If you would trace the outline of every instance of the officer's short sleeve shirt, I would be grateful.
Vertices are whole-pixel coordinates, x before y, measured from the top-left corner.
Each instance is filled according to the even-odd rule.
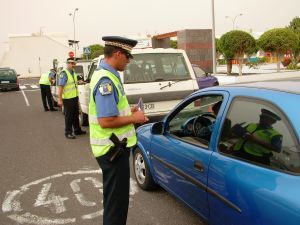
[[[116,88],[112,81],[109,78],[105,77],[101,79],[95,87],[94,92],[94,97],[96,106],[97,116],[99,118],[112,117],[117,116],[119,115],[119,111],[117,105],[119,101],[118,97],[118,93]]]
[[[59,86],[65,86],[65,85],[67,82],[68,78],[66,73],[64,72],[66,71],[62,71],[59,76],[58,85]]]

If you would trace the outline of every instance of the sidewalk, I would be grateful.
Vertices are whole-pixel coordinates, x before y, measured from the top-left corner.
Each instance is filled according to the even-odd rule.
[[[300,78],[300,73],[299,69],[298,71],[282,69],[282,71],[278,73],[276,71],[276,64],[266,64],[268,65],[263,65],[258,69],[250,69],[246,66],[243,67],[243,74],[242,76],[234,75],[227,75],[226,72],[226,66],[219,66],[217,69],[218,73],[214,76],[218,78],[220,85],[224,84],[237,83],[251,82],[260,81],[272,80],[290,78]],[[238,74],[238,68],[237,66],[233,66],[232,72]]]

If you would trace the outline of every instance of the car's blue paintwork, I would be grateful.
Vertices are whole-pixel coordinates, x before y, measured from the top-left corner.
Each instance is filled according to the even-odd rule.
[[[290,93],[260,88],[234,87],[219,87],[209,88],[192,94],[174,109],[164,120],[166,124],[170,115],[186,101],[197,96],[216,93],[223,95],[223,103],[218,114],[208,149],[202,148],[184,142],[167,133],[163,135],[151,135],[151,128],[153,124],[144,125],[137,130],[138,138],[138,145],[146,159],[155,182],[183,201],[211,224],[216,225],[280,225],[284,224],[295,225],[300,225],[300,176],[262,167],[232,158],[220,153],[217,146],[221,128],[230,105],[233,99],[238,96],[264,100],[274,105],[280,109],[288,120],[299,144],[300,130],[300,81],[298,93]],[[204,166],[204,171],[200,173],[194,169],[194,163],[198,159]],[[180,171],[191,177],[192,181],[180,175]],[[195,185],[198,181],[203,187]],[[175,170],[169,168],[177,168],[179,172]],[[228,202],[228,204],[224,204],[224,199]],[[165,164],[160,163],[161,159]]]

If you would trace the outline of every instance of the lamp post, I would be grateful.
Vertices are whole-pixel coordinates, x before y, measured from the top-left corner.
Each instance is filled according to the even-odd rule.
[[[215,20],[214,5],[214,0],[211,1],[212,5],[212,48],[213,64],[213,74],[216,74],[216,53],[215,38]]]
[[[75,35],[75,19],[76,11],[80,10],[77,8],[75,8],[74,11],[73,15],[72,13],[69,13],[69,16],[73,16],[73,37],[74,51],[75,54],[74,54],[76,58],[76,50]]]
[[[229,16],[224,17],[230,19],[231,19],[233,26],[233,30],[235,30],[235,24],[236,20],[239,16],[243,16],[243,14],[241,13],[239,14],[238,14],[233,18]]]

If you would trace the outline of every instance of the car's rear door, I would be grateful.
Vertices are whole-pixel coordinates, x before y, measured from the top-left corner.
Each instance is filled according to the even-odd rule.
[[[215,144],[218,151],[212,154],[208,178],[208,197],[210,212],[209,224],[236,225],[254,225],[258,224],[263,225],[280,225],[284,224],[295,225],[300,224],[300,202],[299,198],[300,194],[300,156],[299,141],[293,127],[298,125],[296,123],[292,124],[290,118],[286,117],[287,113],[281,113],[285,111],[279,108],[269,101],[261,100],[263,94],[258,94],[260,99],[249,97],[239,97],[235,98],[229,108],[223,123],[222,131],[219,137],[219,142]],[[237,124],[242,124],[246,128],[248,124],[259,123],[262,109],[266,109],[279,116],[281,119],[273,124],[273,128],[280,134],[271,138],[270,144],[276,146],[280,146],[280,152],[272,151],[270,158],[270,163],[260,163],[256,157],[246,158],[235,151],[242,151],[236,148],[239,138],[231,128]],[[252,139],[245,138],[241,139],[244,145]],[[279,97],[274,94],[269,98],[276,99],[278,104]],[[287,94],[285,101],[289,101],[293,96]],[[271,131],[265,130],[266,135]],[[296,103],[297,98],[293,99]]]

